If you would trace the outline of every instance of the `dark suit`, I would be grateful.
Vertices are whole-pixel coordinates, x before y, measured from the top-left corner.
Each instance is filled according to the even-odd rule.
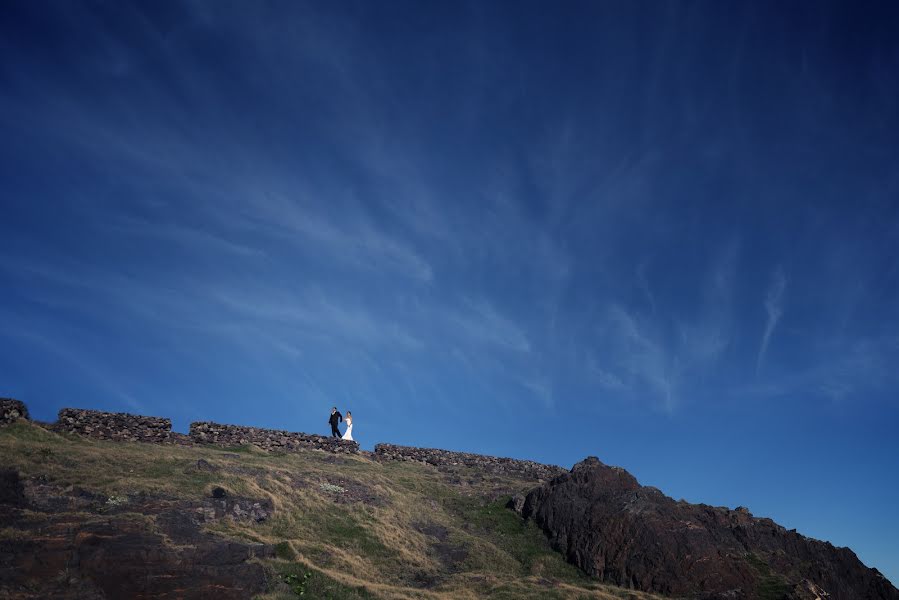
[[[339,411],[335,411],[330,417],[329,422],[331,426],[332,432],[332,436],[340,438],[342,435],[338,428],[338,423],[343,420],[341,413]]]

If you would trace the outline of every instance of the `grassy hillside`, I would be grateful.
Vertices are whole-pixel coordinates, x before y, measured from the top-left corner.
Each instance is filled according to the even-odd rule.
[[[47,481],[64,488],[72,485],[103,495],[106,505],[122,514],[137,497],[192,501],[210,497],[218,486],[230,496],[272,501],[274,509],[265,521],[221,519],[205,524],[206,530],[218,536],[275,545],[276,557],[262,560],[269,577],[269,591],[257,597],[265,600],[301,598],[647,598],[651,596],[611,587],[588,579],[549,548],[543,534],[503,506],[511,494],[533,488],[530,482],[490,475],[467,468],[443,471],[421,464],[373,461],[367,456],[337,456],[320,452],[273,454],[246,447],[226,449],[104,442],[52,433],[28,422],[0,429],[0,466],[16,467],[24,479]],[[103,510],[73,512],[72,519],[104,519]],[[14,527],[0,529],[0,540],[25,535]],[[136,511],[136,519],[154,518]]]

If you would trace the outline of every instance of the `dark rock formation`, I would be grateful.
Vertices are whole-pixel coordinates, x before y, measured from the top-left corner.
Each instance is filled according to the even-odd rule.
[[[239,522],[244,521],[250,521],[260,523],[267,520],[274,512],[274,506],[270,499],[260,499],[233,497],[220,487],[212,489],[211,498],[205,499],[199,507],[194,510],[198,521],[204,523],[228,519]]]
[[[57,423],[51,428],[58,432],[73,433],[105,440],[153,442],[157,443],[169,441],[171,432],[171,420],[166,418],[135,415],[127,413],[112,413],[90,410],[66,408],[59,411]]]
[[[344,453],[357,454],[359,450],[358,443],[319,435],[222,424],[210,422],[195,422],[190,425],[190,437],[195,443],[228,446],[253,445],[268,451],[321,450],[334,453]]]
[[[22,419],[26,420],[30,418],[26,405],[22,402],[18,400],[7,398],[0,398],[0,426],[15,422],[16,421]]]
[[[375,458],[382,460],[412,461],[430,464],[437,467],[454,466],[474,467],[486,473],[511,476],[539,481],[548,480],[567,471],[561,467],[517,459],[496,457],[437,449],[411,447],[388,444],[376,444],[375,449]]]
[[[5,532],[0,541],[0,598],[68,598],[91,599],[124,598],[244,599],[267,590],[263,566],[251,559],[273,557],[272,546],[229,541],[201,532],[200,525],[210,508],[215,519],[219,508],[211,498],[198,503],[156,496],[108,497],[77,488],[59,486],[47,481],[31,480],[21,481],[16,470],[4,469],[0,474],[0,528]],[[236,518],[234,507],[247,499],[228,499],[231,508],[222,509],[222,517]]]
[[[24,487],[20,479],[18,471],[8,468],[0,468],[0,505],[6,505],[12,507],[22,507],[26,505]]]
[[[196,467],[197,471],[214,473],[219,471],[221,469],[218,467],[213,465],[204,459],[198,459],[196,463]]]
[[[606,466],[593,456],[580,463],[569,472],[530,492],[523,501],[511,502],[522,516],[533,520],[545,531],[554,547],[590,575],[619,586],[677,596],[743,599],[780,598],[826,598],[830,600],[899,600],[899,592],[877,570],[865,567],[851,550],[808,538],[778,525],[770,519],[753,517],[744,507],[736,510],[674,501],[655,488],[641,486],[633,476],[621,468]]]

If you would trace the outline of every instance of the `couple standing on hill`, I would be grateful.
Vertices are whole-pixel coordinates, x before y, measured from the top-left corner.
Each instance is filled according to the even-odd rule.
[[[343,417],[336,407],[332,407],[332,409],[329,421],[332,432],[332,437],[337,437],[344,440],[353,441],[352,432],[353,425],[351,412],[347,411],[345,419]],[[338,423],[344,419],[348,427],[342,436],[339,430]]]

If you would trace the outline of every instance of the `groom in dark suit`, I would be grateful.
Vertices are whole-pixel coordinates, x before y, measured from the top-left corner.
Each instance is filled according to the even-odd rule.
[[[340,412],[338,412],[336,407],[332,407],[332,409],[329,421],[332,431],[332,437],[342,438],[342,436],[338,428],[338,423],[342,421],[343,418]]]

